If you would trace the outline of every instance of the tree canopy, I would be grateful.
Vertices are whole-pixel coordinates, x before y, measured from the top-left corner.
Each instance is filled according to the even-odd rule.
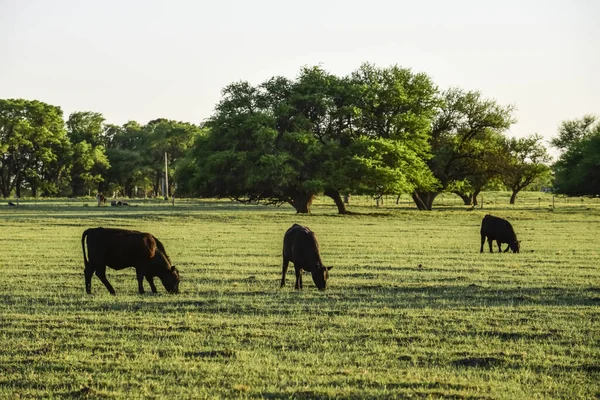
[[[514,204],[517,194],[536,180],[544,177],[550,175],[550,168],[548,165],[551,160],[550,156],[542,142],[543,138],[539,135],[535,134],[528,137],[522,138],[508,138],[504,139],[503,152],[505,156],[500,165],[502,169],[500,176],[505,185],[513,191],[510,200],[510,204]]]
[[[493,100],[486,99],[477,91],[466,91],[456,88],[452,88],[442,93],[440,106],[437,108],[429,139],[433,156],[428,160],[428,165],[438,182],[434,190],[420,186],[413,192],[413,198],[418,208],[422,210],[431,210],[434,200],[438,194],[452,187],[456,190],[462,182],[475,175],[481,177],[486,175],[475,172],[490,169],[486,162],[493,158],[487,156],[496,151],[497,137],[514,123],[513,106],[501,106]]]
[[[62,117],[62,110],[58,107],[34,100],[9,99],[0,101],[0,191],[6,199],[14,189],[17,196],[21,197],[21,187],[26,182],[30,183],[34,192],[43,184],[48,192],[54,192],[51,185],[61,179],[65,171],[63,166],[59,163],[61,153],[69,153],[69,148]]]
[[[435,102],[436,88],[427,76],[397,67],[382,69],[366,64],[348,77],[337,77],[318,67],[303,68],[295,81],[277,76],[255,87],[245,82],[234,83],[223,90],[223,98],[206,125],[210,132],[197,140],[183,172],[190,183],[186,190],[195,195],[229,197],[242,201],[276,204],[289,203],[300,213],[308,213],[314,196],[321,193],[333,198],[341,214],[345,212],[340,192],[376,194],[411,192],[417,185],[430,186],[434,181],[425,163],[428,152],[427,136]]]
[[[61,108],[41,102],[19,99],[0,100],[0,193],[5,197],[24,193],[36,196],[83,196],[97,192],[118,193],[124,196],[159,195],[165,175],[165,157],[169,163],[168,184],[163,195],[224,197],[246,202],[280,205],[287,202],[299,213],[309,213],[315,195],[330,196],[340,214],[349,212],[342,198],[350,194],[362,194],[374,197],[409,193],[419,210],[431,210],[438,193],[455,192],[467,204],[475,204],[481,189],[494,185],[512,190],[511,204],[520,191],[551,180],[550,159],[539,135],[517,138],[506,137],[506,132],[515,121],[513,105],[502,105],[478,92],[454,88],[440,92],[429,76],[398,66],[383,68],[367,63],[347,75],[338,77],[319,66],[303,67],[294,79],[276,75],[257,85],[246,82],[235,82],[225,87],[212,115],[200,125],[160,118],[142,124],[132,121],[119,125],[107,123],[103,115],[92,111],[76,111],[64,121]],[[553,168],[556,192],[577,195],[598,195],[598,152],[600,129],[596,117],[586,116],[562,124],[551,144],[563,152]]]
[[[563,151],[558,160],[553,166],[555,176],[554,189],[556,193],[571,195],[600,195],[600,124],[595,116],[587,115],[580,119],[564,121],[559,128],[558,136],[551,141],[552,145]]]

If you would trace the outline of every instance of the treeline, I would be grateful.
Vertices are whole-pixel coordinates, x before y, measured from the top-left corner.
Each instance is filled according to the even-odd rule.
[[[164,154],[166,153],[171,163],[176,164],[194,142],[194,138],[201,133],[201,128],[192,124],[157,118],[143,126],[133,120],[121,126],[106,123],[103,115],[93,112],[73,112],[65,122],[60,108],[39,101],[14,100],[0,100],[0,192],[4,198],[14,195],[21,197],[24,191],[33,196],[84,196],[98,192],[107,194],[116,192],[129,197],[150,195],[155,196],[161,192],[160,184],[164,173]],[[173,193],[174,183],[169,182],[169,191]]]
[[[554,179],[554,190],[564,194],[587,195],[600,194],[600,127],[595,117],[587,116],[579,120],[563,122],[551,144],[563,152],[554,166],[539,134],[518,139],[505,134],[514,121],[514,108],[483,97],[481,93],[454,88],[440,91],[427,75],[396,66],[385,68],[365,64],[347,76],[338,77],[318,67],[302,68],[297,78],[274,77],[256,86],[241,81],[226,87],[213,115],[201,126],[158,118],[143,126],[133,121],[121,126],[107,124],[101,114],[90,112],[75,112],[64,122],[60,108],[37,101],[0,100],[0,189],[4,198],[26,190],[33,196],[79,196],[94,192],[110,193],[117,191],[127,196],[158,195],[163,174],[165,152],[170,163],[168,195],[232,198],[244,202],[275,204],[289,203],[300,213],[309,213],[313,197],[321,194],[331,197],[341,214],[346,212],[343,196],[347,194],[366,194],[375,197],[392,194],[410,193],[419,209],[430,210],[436,197],[443,192],[457,193],[467,205],[476,203],[480,190],[504,188],[512,191],[511,204],[520,191],[533,185],[550,187]]]

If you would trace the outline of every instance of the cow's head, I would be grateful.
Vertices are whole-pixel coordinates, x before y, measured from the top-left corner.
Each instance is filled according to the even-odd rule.
[[[169,293],[174,293],[174,294],[178,293],[178,289],[180,280],[179,270],[173,265],[169,271],[159,277],[165,288]]]
[[[327,267],[320,265],[319,265],[310,273],[312,273],[312,277],[315,284],[319,290],[325,290],[328,278],[328,272],[332,267]]]
[[[513,243],[509,244],[510,247],[514,254],[515,253],[519,253],[520,249],[520,241],[515,240]]]

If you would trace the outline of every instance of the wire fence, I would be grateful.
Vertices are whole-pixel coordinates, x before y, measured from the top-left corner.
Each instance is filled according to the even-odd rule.
[[[515,204],[510,204],[511,192],[495,191],[482,192],[477,197],[477,204],[466,204],[458,195],[451,193],[442,193],[437,196],[433,204],[433,209],[474,210],[488,210],[535,209],[552,211],[557,210],[600,210],[600,197],[573,197],[541,192],[522,192],[517,195]],[[165,201],[161,198],[154,199],[127,199],[129,205],[138,206],[157,207],[161,208],[166,206],[179,208],[183,207],[220,208],[247,209],[249,206],[226,199],[212,199],[180,198]],[[389,195],[376,199],[371,196],[363,195],[349,195],[347,207],[350,211],[355,207],[384,210],[403,209],[417,209],[410,194],[403,194],[399,196]],[[81,197],[79,198],[38,198],[4,199],[3,206],[10,205],[30,207],[97,207],[97,200],[93,197]],[[315,198],[313,206],[336,208],[331,198],[322,195]],[[109,200],[102,206],[110,206]]]
[[[544,192],[522,192],[517,195],[514,204],[510,204],[511,192],[483,192],[477,196],[477,204],[466,204],[458,195],[451,193],[442,193],[437,196],[433,204],[433,208],[464,209],[545,209],[549,210],[560,209],[582,209],[591,208],[600,210],[600,197],[596,196],[584,197],[575,197],[560,195]],[[405,194],[398,196],[384,196],[378,199],[368,196],[350,196],[348,206],[362,206],[380,208],[417,208],[410,194]],[[320,201],[326,202],[327,198]]]

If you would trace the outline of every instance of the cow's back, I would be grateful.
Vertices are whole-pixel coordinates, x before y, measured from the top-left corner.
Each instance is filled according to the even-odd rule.
[[[87,242],[89,261],[93,263],[103,263],[115,269],[125,268],[133,265],[139,262],[148,260],[154,257],[157,248],[155,238],[150,234],[136,231],[113,228],[96,228],[87,230]]]
[[[498,240],[504,243],[513,243],[516,239],[516,235],[514,230],[511,224],[506,220],[502,218],[496,217],[488,214],[483,218],[480,233],[483,236],[489,237],[493,240]]]
[[[322,265],[319,252],[319,245],[315,235],[310,229],[297,224],[295,224],[287,230],[284,236],[283,257],[288,260],[299,266],[309,271],[318,265]]]

